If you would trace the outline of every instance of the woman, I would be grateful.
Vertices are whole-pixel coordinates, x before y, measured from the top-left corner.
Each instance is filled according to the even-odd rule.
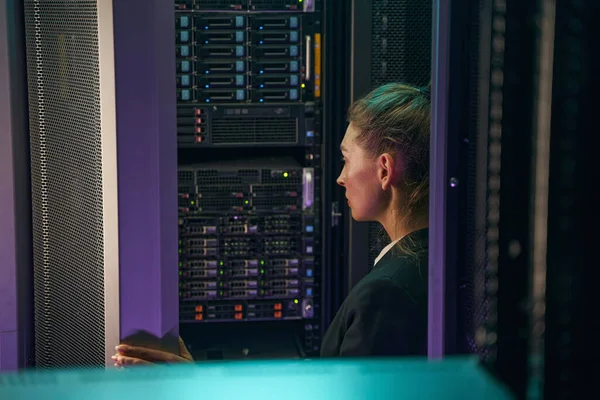
[[[349,111],[349,126],[341,145],[344,167],[337,181],[345,190],[352,217],[358,221],[376,221],[381,223],[392,242],[380,252],[371,272],[353,288],[335,317],[322,342],[321,353],[323,357],[344,356],[426,355],[428,237],[430,88],[417,88],[401,84],[388,84],[376,89],[352,105]],[[118,345],[118,353],[113,357],[115,365],[142,364],[153,361],[164,362],[190,362],[192,359],[183,344],[179,356],[154,350]]]

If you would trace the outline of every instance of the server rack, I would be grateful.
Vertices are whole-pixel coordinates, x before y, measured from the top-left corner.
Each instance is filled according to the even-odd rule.
[[[179,151],[179,227],[180,322],[182,335],[196,357],[209,359],[314,355],[318,353],[322,330],[323,268],[322,255],[323,237],[322,162],[324,1],[261,0],[215,1],[188,0],[175,2],[177,83],[177,136]]]

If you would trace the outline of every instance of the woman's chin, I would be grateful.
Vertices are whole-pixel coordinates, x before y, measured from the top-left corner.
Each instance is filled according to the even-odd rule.
[[[351,214],[353,219],[358,222],[362,222],[369,221],[370,219],[365,217],[364,215],[359,212],[358,212],[353,209],[351,209]]]

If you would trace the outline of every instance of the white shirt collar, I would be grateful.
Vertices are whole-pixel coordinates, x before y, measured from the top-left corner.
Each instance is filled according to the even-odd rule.
[[[402,239],[399,239],[390,243],[385,247],[382,250],[376,259],[375,258],[374,267],[383,257],[384,256],[393,248],[395,244],[399,242]]]

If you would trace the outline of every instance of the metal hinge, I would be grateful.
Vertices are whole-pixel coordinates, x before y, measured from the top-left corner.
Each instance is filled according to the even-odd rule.
[[[336,202],[332,202],[331,224],[331,227],[334,227],[338,226],[340,217],[342,216],[342,214],[339,210],[339,202],[335,201]]]

